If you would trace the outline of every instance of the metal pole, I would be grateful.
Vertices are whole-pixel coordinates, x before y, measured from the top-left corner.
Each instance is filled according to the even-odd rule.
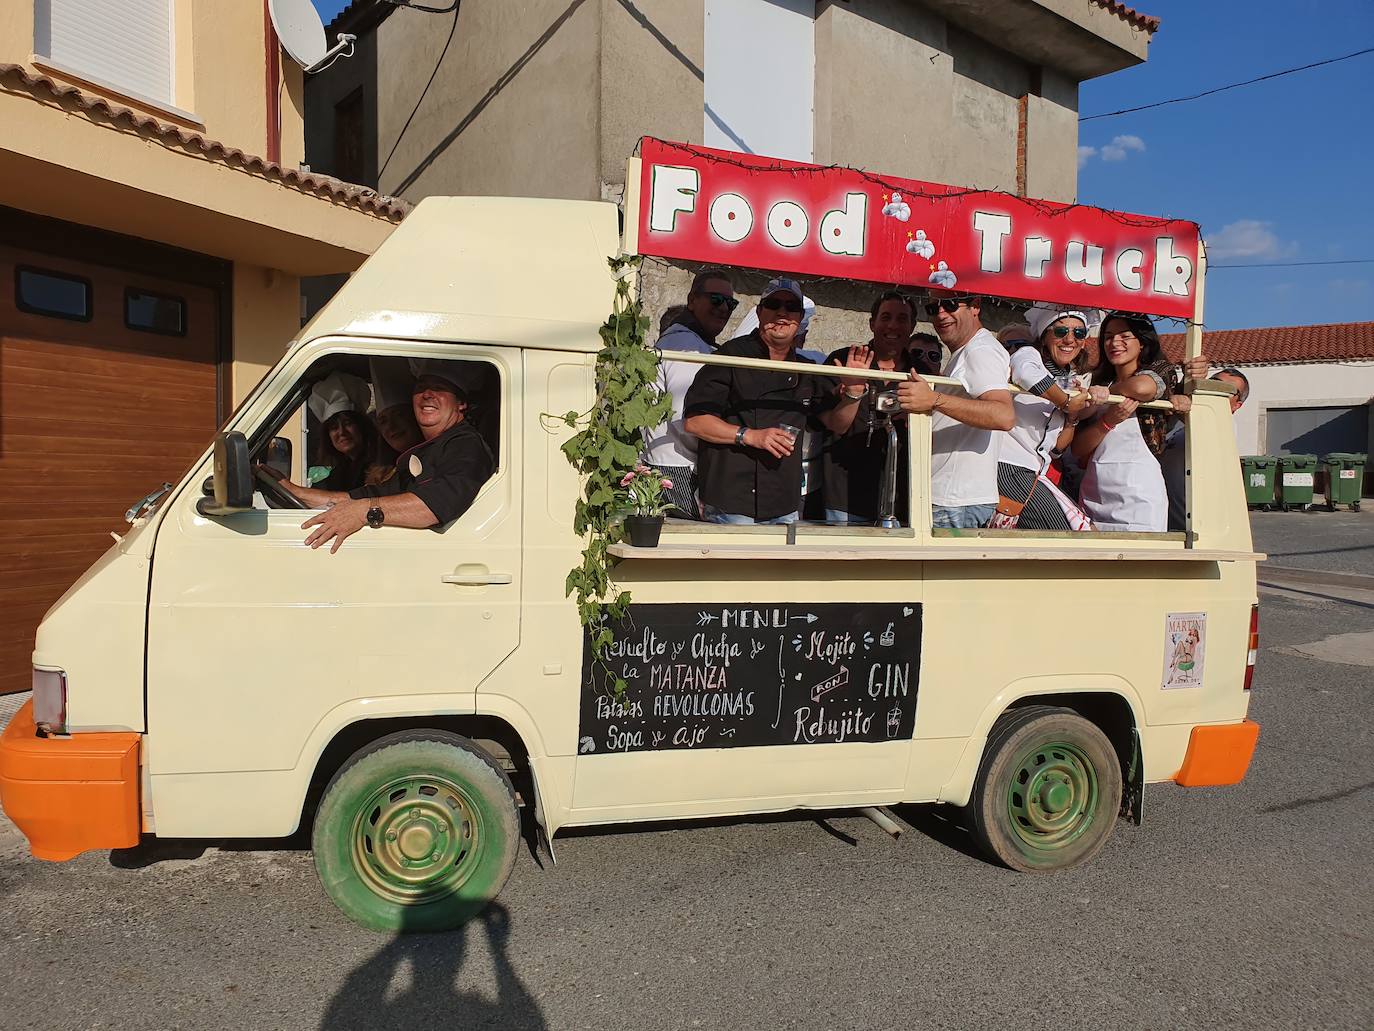
[[[860,380],[882,383],[901,383],[911,378],[907,373],[870,369],[854,369],[838,366],[799,362],[778,362],[771,359],[761,359],[690,352],[664,351],[658,353],[661,360],[686,362],[694,364],[801,374]],[[955,378],[931,375],[921,377],[933,386],[949,386],[963,389],[963,384]],[[1172,410],[1171,404],[1166,401],[1141,402],[1140,408]],[[1119,403],[1126,399],[1118,395],[1109,395],[1108,403]],[[1012,383],[1005,388],[1012,393],[1026,392]],[[780,370],[779,365],[786,365],[786,370]]]

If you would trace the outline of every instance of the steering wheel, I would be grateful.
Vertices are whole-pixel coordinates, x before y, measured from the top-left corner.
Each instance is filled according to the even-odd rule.
[[[308,507],[283,487],[278,480],[265,471],[261,466],[254,466],[254,473],[255,480],[265,496],[276,503],[275,507],[281,508],[304,509]]]

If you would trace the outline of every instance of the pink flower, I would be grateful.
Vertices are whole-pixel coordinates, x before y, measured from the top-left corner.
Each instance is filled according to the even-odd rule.
[[[645,465],[639,464],[635,466],[634,472],[638,474],[646,474],[650,472],[649,468]]]
[[[619,484],[623,487],[627,487],[635,480],[635,474],[633,472],[625,474]]]
[[[662,489],[673,489],[673,484],[672,480],[664,477],[661,481],[661,485]]]

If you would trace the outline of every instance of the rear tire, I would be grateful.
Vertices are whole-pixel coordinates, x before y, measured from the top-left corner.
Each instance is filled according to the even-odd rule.
[[[312,839],[316,868],[325,893],[348,918],[365,927],[381,931],[438,931],[456,928],[479,913],[502,889],[513,867],[520,841],[518,812],[514,790],[505,773],[466,739],[448,732],[417,730],[388,735],[359,751],[336,773],[326,789],[314,821]]]
[[[1063,870],[1093,857],[1104,847],[1112,832],[1121,805],[1122,777],[1120,762],[1111,742],[1097,726],[1068,709],[1046,706],[1033,706],[1004,713],[990,732],[968,809],[970,829],[988,855],[1020,872]]]

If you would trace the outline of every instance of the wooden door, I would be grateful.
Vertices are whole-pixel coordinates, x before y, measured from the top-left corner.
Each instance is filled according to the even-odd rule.
[[[34,631],[46,610],[111,542],[110,532],[123,529],[125,509],[164,481],[176,481],[209,441],[217,425],[218,296],[213,289],[0,244],[0,571],[0,599],[6,617],[0,621],[0,694],[29,688]]]

